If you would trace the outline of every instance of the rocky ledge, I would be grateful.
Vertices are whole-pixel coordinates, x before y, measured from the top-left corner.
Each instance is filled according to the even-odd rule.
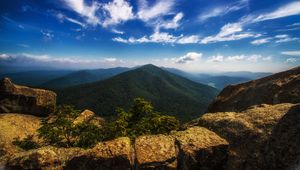
[[[9,78],[5,78],[1,80],[0,85],[0,113],[15,113],[30,114],[38,116],[46,116],[54,110],[56,103],[56,95],[54,92],[46,90],[40,89],[36,89],[18,85],[13,84]]]

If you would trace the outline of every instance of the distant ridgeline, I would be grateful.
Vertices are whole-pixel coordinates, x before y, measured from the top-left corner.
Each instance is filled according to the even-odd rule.
[[[117,107],[129,108],[131,104],[130,101],[137,97],[142,97],[152,102],[157,111],[170,115],[175,116],[183,121],[187,121],[197,117],[206,111],[207,107],[218,93],[218,90],[207,85],[197,83],[159,68],[153,65],[145,65],[104,80],[82,85],[67,88],[56,91],[58,95],[58,103],[63,104],[70,104],[74,105],[80,109],[87,108],[91,109],[99,115],[104,116],[112,116],[112,115]]]

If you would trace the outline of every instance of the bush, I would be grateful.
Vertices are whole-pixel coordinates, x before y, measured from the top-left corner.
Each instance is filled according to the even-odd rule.
[[[122,137],[126,136],[131,138],[132,141],[138,136],[150,134],[166,134],[170,132],[179,128],[180,124],[176,118],[172,116],[163,116],[161,113],[153,111],[153,107],[151,103],[141,98],[136,98],[132,107],[127,112],[123,109],[116,109],[117,115],[118,115],[116,119],[107,126],[106,133],[107,133],[106,137],[110,139],[118,137]]]
[[[33,142],[33,137],[34,136],[30,135],[28,136],[22,140],[19,139],[21,138],[15,138],[13,142],[12,143],[17,146],[25,150],[27,150],[36,149],[40,147],[38,143],[34,141]]]
[[[102,141],[103,139],[102,133],[100,128],[95,125],[85,122],[78,124],[73,123],[75,119],[79,116],[81,112],[77,110],[72,106],[67,105],[63,105],[58,107],[54,113],[49,117],[43,120],[42,121],[42,126],[38,129],[39,135],[47,144],[59,147],[81,147],[85,148],[90,147],[97,143],[98,141]]]

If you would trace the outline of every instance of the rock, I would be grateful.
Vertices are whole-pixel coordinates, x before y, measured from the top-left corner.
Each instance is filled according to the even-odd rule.
[[[251,108],[242,112],[221,112],[204,114],[199,120],[198,125],[208,128],[227,140],[230,143],[229,148],[228,169],[264,169],[266,163],[265,159],[266,155],[264,151],[267,145],[266,144],[270,139],[275,128],[281,124],[282,120],[289,112],[289,110],[297,105],[291,104],[285,104],[269,105],[263,104]],[[285,132],[288,134],[294,134],[290,136],[298,137],[299,131],[296,127],[294,122],[291,131]],[[293,148],[291,144],[286,143],[282,147],[288,150]],[[290,139],[294,146],[297,146],[297,141]],[[293,117],[298,121],[297,117]]]
[[[21,86],[13,84],[9,78],[5,78],[1,80],[0,85],[0,113],[15,113],[30,114],[38,116],[46,116],[50,113],[55,109],[56,101],[56,95],[54,92],[46,90],[40,89],[36,89],[23,86]]]
[[[87,110],[84,110],[81,114],[80,112],[80,116],[79,116],[74,120],[73,124],[78,125],[76,124],[80,124],[84,122],[87,122],[92,119],[95,115],[95,113],[91,111],[86,109]]]
[[[177,156],[175,144],[175,140],[174,138],[170,136],[160,135],[151,135],[147,136],[142,136],[137,138],[135,142],[136,169],[176,169],[177,163]]]
[[[9,113],[5,114],[0,114],[0,165],[2,164],[1,162],[3,162],[9,158],[13,157],[15,154],[22,151],[17,147],[12,144],[15,138],[23,139],[24,138],[28,136],[34,136],[34,141],[38,142],[37,134],[37,130],[40,126],[40,118],[36,117],[37,116],[18,114]]]
[[[67,162],[66,167],[63,169],[68,169],[72,170],[75,169],[88,170],[92,169],[111,170],[129,170],[131,167],[131,152],[130,139],[126,137],[122,137],[114,140],[101,143],[97,144],[94,148],[88,150],[76,156]]]
[[[279,73],[263,78],[236,85],[232,85],[228,86],[222,90],[222,92],[218,95],[214,101],[209,107],[207,112],[213,113],[214,112],[228,112],[232,111],[235,112],[239,112],[244,110],[253,105],[266,104],[294,103],[300,103],[300,67],[298,67],[293,69]]]
[[[50,147],[44,147],[37,149],[24,152],[18,154],[6,164],[6,168],[11,169],[33,169],[31,170],[39,169],[43,170],[56,169],[62,169],[64,166],[66,161],[77,155],[84,151],[83,150],[78,148],[58,148],[52,147],[48,146]]]
[[[193,127],[184,131],[180,131],[173,134],[179,146],[178,169],[187,170],[197,169],[218,170],[225,169],[224,165],[226,165],[227,157],[228,142],[213,132],[205,128],[201,127]]]
[[[295,106],[291,107],[291,109],[284,115],[273,129],[271,136],[268,141],[266,149],[264,154],[266,158],[265,162],[267,163],[266,169],[280,169],[295,170],[300,168],[300,122],[299,124],[300,118],[300,104]]]

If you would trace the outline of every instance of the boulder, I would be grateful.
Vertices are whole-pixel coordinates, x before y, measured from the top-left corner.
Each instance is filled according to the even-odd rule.
[[[97,144],[94,148],[86,150],[86,151],[79,154],[74,157],[67,162],[65,167],[63,168],[69,170],[67,169],[74,170],[72,169],[88,170],[92,169],[111,170],[129,170],[131,167],[131,150],[130,139],[126,137],[122,137],[111,141],[104,142]]]
[[[230,143],[229,148],[228,169],[264,169],[265,165],[268,161],[265,160],[266,155],[265,149],[269,140],[274,132],[274,128],[280,125],[284,117],[288,114],[291,108],[297,106],[296,104],[285,104],[269,105],[265,104],[254,106],[242,112],[227,112],[207,113],[200,117],[198,125],[208,128],[227,140]],[[280,137],[282,135],[291,137],[296,137],[300,130],[295,123],[287,124],[285,125],[286,129],[284,130],[291,129],[279,134],[274,137],[279,142],[274,146],[278,146],[285,148],[284,151],[287,151],[299,145],[296,139],[285,138],[284,136]],[[295,115],[294,117],[294,121],[299,121]],[[289,140],[284,143],[280,143],[286,140]],[[277,156],[282,157],[279,153]]]
[[[14,158],[9,160],[6,165],[7,170],[8,169],[24,169],[29,170],[27,169],[34,170],[38,169],[42,170],[59,169],[63,169],[64,166],[67,161],[76,155],[79,155],[83,150],[79,148],[57,148],[49,146],[48,147],[44,147],[37,149],[32,150],[25,152],[23,152],[16,154]]]
[[[161,170],[170,169],[176,169],[177,165],[177,156],[175,144],[175,140],[173,137],[164,135],[151,135],[147,136],[142,136],[137,138],[135,142],[135,157],[136,169],[163,169]]]
[[[87,122],[92,119],[95,115],[95,113],[87,109],[85,110],[81,113],[80,114],[74,121],[73,124],[78,125],[76,124],[80,124],[86,122]]]
[[[179,147],[178,165],[178,169],[186,170],[199,169],[216,170],[220,170],[224,169],[227,161],[227,155],[229,143],[224,139],[219,136],[215,133],[205,128],[201,127],[192,127],[184,131],[174,132],[173,135],[176,139],[176,141]]]
[[[263,78],[236,85],[231,85],[224,88],[221,92],[210,105],[207,112],[213,113],[214,112],[239,112],[249,108],[250,107],[255,105],[266,104],[295,103],[293,104],[300,103],[300,67],[296,67],[296,68],[282,72]]]
[[[274,128],[273,128],[271,136],[268,141],[266,147],[264,155],[265,155],[267,165],[264,169],[278,169],[295,170],[300,168],[300,122],[299,124],[300,118],[300,105],[296,105],[291,108],[280,120]]]
[[[46,90],[40,89],[36,89],[23,86],[21,86],[13,84],[9,78],[5,78],[1,80],[0,85],[0,113],[17,113],[30,114],[38,116],[46,116],[50,113],[54,111],[56,103],[56,95],[54,92]]]

